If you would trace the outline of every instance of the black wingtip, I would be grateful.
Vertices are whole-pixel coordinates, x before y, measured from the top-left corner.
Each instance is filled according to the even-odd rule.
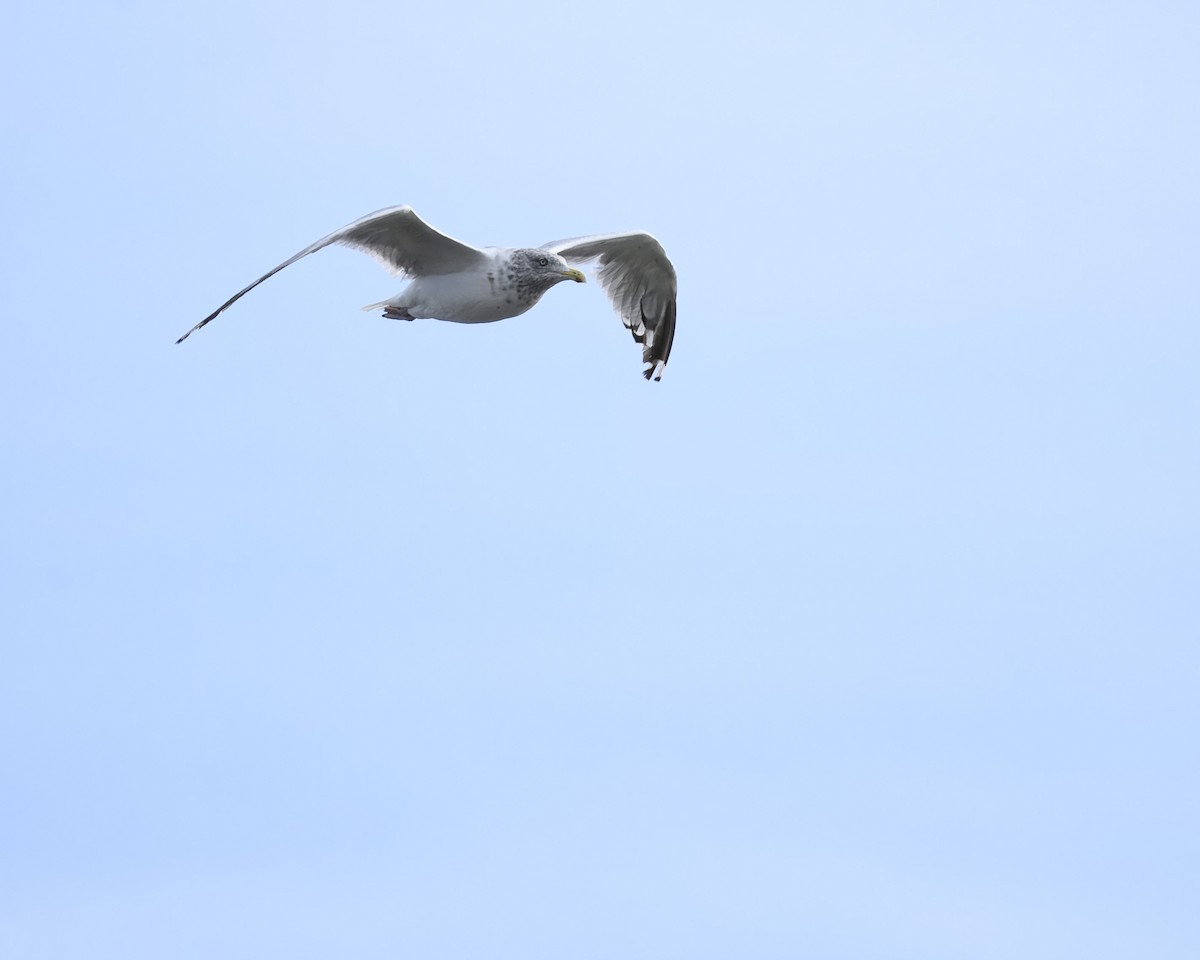
[[[179,338],[174,342],[177,344],[181,343],[198,330],[204,326],[212,319],[222,311],[217,311],[187,331]]]

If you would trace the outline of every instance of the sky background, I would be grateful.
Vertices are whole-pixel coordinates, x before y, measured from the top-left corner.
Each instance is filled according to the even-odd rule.
[[[3,127],[0,390],[0,951],[13,958],[793,958],[1191,958],[1200,950],[1200,384],[1200,123],[1200,8],[1194,3],[499,4],[16,2],[0,20]],[[639,352],[595,284],[558,286],[530,314],[490,326],[390,322],[358,310],[401,286],[361,253],[329,249],[281,273],[180,347],[172,341],[233,292],[304,245],[371,210],[403,202],[463,241],[510,246],[633,228],[656,233],[679,270],[679,334],[662,383],[643,382]]]

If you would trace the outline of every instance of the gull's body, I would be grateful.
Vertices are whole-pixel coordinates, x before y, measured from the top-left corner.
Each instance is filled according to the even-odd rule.
[[[408,315],[402,319],[439,319],[460,323],[488,323],[515,316],[530,309],[536,301],[517,299],[514,282],[508,276],[511,271],[507,262],[509,251],[487,248],[481,252],[488,254],[488,262],[482,265],[482,272],[425,275],[417,277],[392,299],[362,308],[368,311],[382,306],[385,311]]]
[[[461,323],[486,323],[517,316],[529,310],[549,288],[565,280],[584,282],[584,274],[569,264],[597,261],[597,278],[624,322],[642,348],[646,379],[660,379],[670,354],[675,325],[676,281],[674,269],[658,241],[646,233],[610,234],[556,241],[537,248],[476,248],[453,239],[429,227],[408,206],[400,206],[373,213],[317,241],[244,288],[176,341],[181,342],[262,282],[303,257],[335,243],[366,251],[411,282],[396,296],[363,309],[382,308],[384,317],[407,320],[429,318]]]

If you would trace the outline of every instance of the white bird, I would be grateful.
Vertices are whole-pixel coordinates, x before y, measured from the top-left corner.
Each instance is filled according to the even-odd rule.
[[[384,209],[368,215],[311,244],[245,287],[178,339],[177,344],[215,318],[252,289],[295,261],[335,243],[368,252],[392,271],[411,280],[396,296],[362,309],[382,308],[384,318],[407,320],[429,318],[461,323],[487,323],[519,315],[530,309],[553,286],[567,279],[585,283],[585,274],[570,265],[596,261],[596,277],[634,339],[643,347],[644,377],[660,380],[670,355],[675,329],[677,287],[675,270],[656,238],[644,232],[614,233],[560,240],[535,248],[472,247],[432,229],[406,205]]]

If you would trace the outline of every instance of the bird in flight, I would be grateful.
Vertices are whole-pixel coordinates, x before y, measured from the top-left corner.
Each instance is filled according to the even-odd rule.
[[[386,208],[368,215],[311,244],[242,289],[179,338],[177,344],[214,319],[251,290],[297,260],[333,244],[340,244],[369,253],[394,272],[411,281],[399,294],[363,309],[382,309],[384,318],[406,320],[429,318],[461,323],[488,323],[519,315],[530,309],[551,287],[565,280],[585,282],[585,274],[572,264],[596,263],[596,277],[623,322],[642,349],[645,379],[660,380],[670,355],[675,330],[677,286],[675,270],[657,239],[644,232],[602,234],[555,241],[535,248],[474,247],[444,235],[421,220],[409,205]]]

